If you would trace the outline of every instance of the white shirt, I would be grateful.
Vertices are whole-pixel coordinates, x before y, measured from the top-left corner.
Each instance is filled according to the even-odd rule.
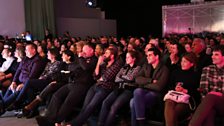
[[[4,72],[8,70],[12,63],[15,59],[12,57],[8,57],[7,59],[6,57],[6,62],[5,60],[0,68],[0,72]]]

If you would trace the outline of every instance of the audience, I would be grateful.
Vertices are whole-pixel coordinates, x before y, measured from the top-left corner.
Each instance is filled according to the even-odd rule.
[[[16,104],[16,102],[14,102],[19,93],[22,89],[23,88],[25,83],[31,79],[37,79],[40,75],[44,69],[43,61],[42,60],[37,53],[37,48],[35,44],[27,44],[26,46],[25,53],[26,51],[26,56],[21,62],[14,76],[13,80],[11,84],[7,90],[6,93],[3,98],[2,104],[0,109],[4,109],[10,106],[10,108],[20,107]]]
[[[0,97],[0,113],[2,114],[7,110],[11,110],[25,106],[22,113],[27,117],[37,110],[39,103],[45,103],[47,109],[44,118],[51,125],[55,125],[60,126],[62,121],[72,125],[81,125],[87,122],[88,116],[89,118],[96,109],[99,115],[98,125],[116,125],[115,117],[120,114],[120,109],[131,109],[131,119],[132,125],[144,125],[146,119],[151,117],[146,116],[145,112],[160,108],[160,112],[164,110],[161,106],[155,107],[154,104],[165,104],[165,110],[164,112],[166,125],[178,125],[180,117],[184,117],[185,114],[194,113],[187,104],[181,104],[166,100],[164,103],[161,98],[167,91],[167,86],[171,89],[180,88],[187,92],[199,105],[191,121],[190,125],[213,125],[215,116],[223,116],[218,106],[222,106],[222,97],[216,97],[223,94],[220,85],[222,77],[220,78],[222,70],[220,63],[222,62],[222,49],[217,49],[216,45],[223,45],[224,34],[216,33],[200,34],[170,34],[161,39],[150,36],[146,39],[142,37],[130,36],[126,40],[124,37],[118,38],[111,36],[102,36],[97,38],[89,37],[83,39],[79,37],[71,37],[68,31],[63,35],[53,39],[53,35],[46,30],[45,39],[38,41],[20,41],[19,39],[15,41],[11,41],[16,47],[15,54],[8,48],[2,48],[8,43],[3,39],[0,43],[2,45],[1,56],[7,60],[1,60],[0,71],[0,86],[6,87],[1,90],[3,97]],[[47,80],[39,77],[44,69],[46,63],[50,64],[52,62],[47,59],[46,52],[51,50],[53,47],[61,51],[62,58],[56,59],[61,61],[54,79]],[[200,96],[195,96],[198,82],[201,76],[200,91],[204,97],[200,105]],[[90,57],[84,55],[91,51],[95,52],[93,60],[97,65],[91,65]],[[118,82],[124,76],[129,74],[136,77],[136,79],[125,80],[125,82]],[[135,62],[133,66],[128,63],[120,69],[123,63],[128,56],[130,60]],[[130,54],[135,51],[140,52],[138,64],[136,64],[136,58]],[[79,106],[84,105],[78,115],[74,113],[74,109]],[[197,63],[194,62],[194,58],[186,58],[193,53],[198,57]],[[183,87],[174,85],[176,81],[184,82]],[[137,75],[131,70],[140,68],[142,66]],[[188,64],[189,69],[185,70],[182,68],[184,64]],[[130,104],[131,108],[125,106],[132,97]],[[26,46],[26,56],[24,56],[23,47]],[[38,84],[32,84],[33,80],[38,80]],[[38,44],[38,50],[34,44],[34,43]],[[198,117],[203,118],[200,123]],[[212,109],[203,109],[208,106]],[[187,54],[182,55],[185,50]],[[27,35],[28,40],[31,35]],[[91,48],[86,50],[86,46]],[[210,77],[214,82],[209,80]],[[182,78],[186,76],[188,79]],[[8,59],[14,59],[13,61]]]
[[[72,121],[72,125],[79,126],[80,126],[86,122],[88,118],[93,112],[102,102],[112,90],[114,86],[114,82],[116,75],[119,71],[122,65],[120,60],[117,60],[117,53],[118,53],[116,48],[109,48],[105,50],[105,54],[104,55],[99,57],[98,60],[95,70],[94,74],[94,78],[95,78],[97,82],[93,86],[92,85],[88,91],[84,101],[84,104],[81,111],[78,116],[74,119]]]
[[[54,72],[54,74],[52,75],[47,75],[50,77],[49,80],[50,83],[45,83],[48,84],[44,89],[43,88],[41,92],[39,95],[38,94],[34,100],[24,107],[23,112],[24,116],[29,116],[34,110],[35,112],[36,107],[38,106],[40,102],[46,101],[52,94],[60,88],[67,83],[68,83],[68,79],[70,75],[69,74],[70,69],[72,69],[73,65],[74,58],[74,54],[69,50],[67,50],[63,52],[62,57],[62,61],[60,67],[61,68],[56,68],[58,67],[55,68],[61,72]],[[55,62],[55,65],[59,65],[59,64]],[[53,56],[55,61],[55,59],[56,57]]]
[[[59,53],[57,49],[53,48],[48,50],[47,57],[50,62],[48,62],[44,70],[38,79],[31,79],[25,82],[23,87],[21,91],[19,93],[17,97],[15,102],[24,102],[29,103],[35,98],[35,94],[42,90],[51,82],[56,80],[57,76],[56,76],[59,71],[60,73],[60,61],[57,61],[57,57],[59,56]],[[27,100],[24,100],[25,99]]]
[[[46,116],[37,118],[38,123],[40,126],[45,125],[50,125],[55,123],[59,124],[65,120],[70,116],[71,116],[73,111],[72,111],[74,107],[79,107],[83,101],[89,88],[91,87],[94,82],[92,75],[93,72],[95,68],[97,61],[97,59],[94,54],[94,49],[93,45],[89,44],[85,44],[82,49],[82,53],[79,54],[79,57],[76,62],[72,63],[73,65],[71,69],[69,70],[71,74],[69,80],[68,84],[65,85],[55,92],[51,99],[49,104],[47,108],[47,111]],[[49,121],[48,122],[44,121],[44,119]]]

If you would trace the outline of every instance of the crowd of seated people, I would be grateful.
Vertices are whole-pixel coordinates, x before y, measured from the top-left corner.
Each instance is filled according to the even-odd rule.
[[[16,116],[30,118],[36,116],[37,123],[41,126],[61,126],[64,122],[68,126],[81,126],[88,122],[89,117],[96,112],[98,116],[95,123],[100,126],[118,125],[116,118],[120,113],[119,111],[125,109],[129,114],[129,124],[133,126],[142,126],[147,125],[147,119],[152,117],[147,115],[149,110],[155,112],[154,108],[157,103],[162,104],[160,109],[165,113],[159,115],[164,117],[161,121],[168,126],[179,126],[182,119],[187,118],[190,126],[211,126],[215,125],[215,117],[224,117],[224,111],[223,107],[224,99],[224,47],[223,42],[224,34],[210,33],[206,35],[185,35],[171,34],[161,38],[154,38],[150,35],[148,38],[138,37],[117,38],[112,36],[88,37],[84,39],[77,37],[73,37],[67,32],[61,37],[54,38],[46,29],[45,39],[38,41],[21,42],[18,40],[1,40],[2,47],[0,65],[0,115],[12,110],[19,110],[22,112]],[[170,100],[162,100],[166,93],[171,90],[188,94],[194,103],[180,103]],[[41,104],[45,106],[44,112],[39,116],[38,108]],[[74,111],[79,108],[78,113]]]

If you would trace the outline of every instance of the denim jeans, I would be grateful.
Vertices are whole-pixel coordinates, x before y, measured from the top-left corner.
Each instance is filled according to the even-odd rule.
[[[146,109],[152,107],[152,106],[155,102],[157,97],[159,94],[157,92],[151,91],[147,89],[139,88],[138,88],[134,90],[134,95],[130,102],[131,114],[132,126],[136,126],[137,124],[136,120],[145,120],[145,115]]]
[[[5,108],[6,108],[16,100],[16,98],[18,95],[20,91],[16,91],[14,92],[8,88],[3,98],[3,103]]]
[[[94,84],[88,91],[88,92],[85,98],[84,105],[79,115],[73,120],[72,121],[72,125],[76,126],[80,126],[85,123],[90,116],[97,108],[107,96],[111,91],[111,89],[105,89],[103,88],[99,85]]]
[[[99,118],[99,125],[105,126],[114,125],[113,123],[116,115],[119,109],[120,110],[127,102],[128,104],[133,95],[132,91],[128,90],[122,90],[117,89],[110,93],[107,97],[103,102],[100,113]]]
[[[27,101],[28,99],[28,102],[30,102],[34,99],[36,95],[35,94],[36,92],[41,91],[50,83],[50,80],[42,79],[32,79],[30,80],[29,80],[24,83],[24,87],[21,90],[19,94],[16,99],[16,102],[23,102],[24,97],[25,97]]]

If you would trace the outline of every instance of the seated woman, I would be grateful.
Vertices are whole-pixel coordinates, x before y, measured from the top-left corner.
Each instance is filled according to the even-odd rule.
[[[138,53],[135,51],[129,51],[126,55],[126,64],[119,72],[116,76],[115,81],[118,84],[120,84],[116,87],[120,87],[111,92],[106,98],[103,102],[102,107],[100,113],[98,125],[101,126],[101,125],[104,126],[114,125],[113,122],[118,111],[119,110],[126,104],[128,104],[133,95],[133,87],[129,87],[128,85],[132,83],[133,86],[134,79],[141,67],[136,65],[138,60]]]
[[[171,89],[175,89],[176,91],[186,93],[190,95],[190,97],[191,97],[197,101],[201,98],[200,97],[198,90],[197,92],[197,89],[199,85],[200,78],[200,74],[194,70],[194,68],[196,65],[197,58],[195,54],[193,53],[188,53],[184,54],[181,60],[181,68],[174,70],[171,74],[169,85],[170,85]],[[165,118],[166,126],[178,126],[178,120],[182,118],[188,116],[191,111],[189,104],[182,103],[178,103],[172,100],[165,100],[165,109],[164,114]]]
[[[46,45],[45,44],[41,44],[37,46],[37,51],[39,55],[46,63],[46,65],[48,61],[51,61],[48,59],[47,52],[48,50]]]

